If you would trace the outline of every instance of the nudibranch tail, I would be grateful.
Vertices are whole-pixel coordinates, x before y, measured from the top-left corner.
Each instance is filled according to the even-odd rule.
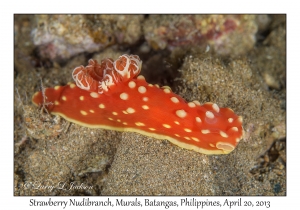
[[[70,121],[87,127],[96,128],[102,128],[123,131],[130,131],[139,133],[159,139],[166,139],[178,146],[206,154],[227,154],[234,150],[241,138],[243,133],[242,122],[242,117],[238,116],[229,108],[222,108],[214,103],[206,103],[202,105],[197,101],[187,102],[181,97],[172,92],[171,88],[166,86],[160,87],[147,83],[143,76],[138,76],[141,70],[142,63],[138,56],[134,55],[122,55],[115,61],[108,59],[103,60],[100,64],[94,60],[90,60],[87,67],[80,66],[73,70],[73,77],[76,84],[70,83],[65,86],[57,86],[53,88],[46,88],[43,95],[40,91],[33,96],[33,102],[37,105],[44,105],[52,114],[59,115]]]

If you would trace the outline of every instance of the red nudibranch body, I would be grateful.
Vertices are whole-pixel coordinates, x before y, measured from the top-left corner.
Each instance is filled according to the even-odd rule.
[[[100,64],[95,60],[89,60],[89,65],[85,67],[81,66],[74,69],[72,75],[76,83],[69,83],[65,86],[56,86],[53,88],[45,88],[44,93],[38,92],[34,94],[32,100],[35,105],[44,105],[48,111],[52,114],[61,116],[67,120],[91,128],[101,128],[122,131],[130,131],[139,133],[159,139],[166,139],[178,146],[187,149],[206,154],[228,154],[233,150],[241,139],[243,134],[242,121],[242,117],[238,116],[229,108],[221,108],[217,105],[213,103],[206,103],[202,105],[197,101],[187,102],[181,97],[173,93],[168,86],[160,87],[157,85],[148,84],[143,76],[138,76],[141,70],[142,62],[137,55],[122,55],[115,62],[111,59],[103,59]]]

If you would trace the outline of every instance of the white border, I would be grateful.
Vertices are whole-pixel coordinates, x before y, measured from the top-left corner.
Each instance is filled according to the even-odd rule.
[[[59,1],[55,0],[51,1],[30,1],[9,1],[1,2],[1,31],[0,35],[1,47],[1,76],[2,80],[0,84],[1,96],[1,144],[0,150],[1,158],[1,206],[6,207],[16,207],[29,208],[29,199],[35,197],[13,197],[13,107],[13,96],[14,92],[13,83],[13,13],[20,13],[112,13],[137,13],[141,14],[150,13],[234,13],[287,13],[287,122],[287,161],[287,197],[244,197],[247,199],[254,201],[258,199],[267,199],[271,201],[272,205],[270,209],[283,209],[288,207],[292,209],[299,208],[299,151],[300,147],[298,133],[299,127],[300,87],[295,84],[299,84],[299,65],[297,62],[299,58],[299,18],[298,5],[292,3],[297,1],[259,1],[255,0],[249,1],[226,1],[222,0],[206,1],[191,1],[187,0],[181,1],[159,1],[155,0],[147,1],[121,1],[117,0],[101,2],[102,1],[84,1],[80,2],[72,1]],[[207,197],[211,200],[215,199],[217,200],[224,199],[224,197]],[[179,199],[182,197],[164,197],[162,199]],[[69,197],[55,197],[55,199],[69,199]],[[37,197],[40,199],[48,199],[48,197]]]

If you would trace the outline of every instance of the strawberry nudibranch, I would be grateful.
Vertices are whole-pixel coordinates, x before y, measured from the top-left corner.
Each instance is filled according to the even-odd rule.
[[[197,101],[187,102],[181,97],[172,92],[169,86],[160,87],[157,85],[148,84],[143,76],[138,76],[141,70],[142,62],[137,55],[122,55],[115,62],[111,59],[103,59],[100,64],[95,60],[90,60],[88,67],[81,66],[74,69],[72,76],[76,83],[69,83],[65,86],[56,86],[53,88],[45,88],[44,93],[38,92],[34,94],[32,100],[35,105],[44,105],[48,111],[52,114],[61,116],[67,120],[91,128],[101,128],[122,131],[128,131],[135,132],[159,139],[166,139],[178,146],[187,149],[206,154],[227,154],[234,150],[243,135],[242,121],[242,117],[237,115],[229,108],[222,108],[214,103],[206,103],[202,105]]]

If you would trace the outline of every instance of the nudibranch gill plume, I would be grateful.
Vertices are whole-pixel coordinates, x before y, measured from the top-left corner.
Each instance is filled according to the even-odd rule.
[[[117,60],[105,59],[99,63],[95,60],[91,59],[86,67],[80,66],[74,69],[72,75],[75,83],[69,83],[65,86],[56,86],[53,88],[46,88],[42,91],[35,93],[32,98],[33,103],[39,106],[43,105],[51,114],[59,115],[71,122],[84,126],[92,128],[101,128],[120,131],[129,131],[138,133],[159,139],[165,139],[180,147],[202,153],[207,154],[227,154],[234,150],[243,135],[242,121],[242,117],[237,115],[229,108],[221,108],[217,104],[209,102],[201,105],[198,101],[187,102],[181,97],[172,92],[171,88],[167,86],[160,87],[157,85],[148,84],[143,76],[139,75],[143,63],[137,55],[125,55],[120,56]]]

